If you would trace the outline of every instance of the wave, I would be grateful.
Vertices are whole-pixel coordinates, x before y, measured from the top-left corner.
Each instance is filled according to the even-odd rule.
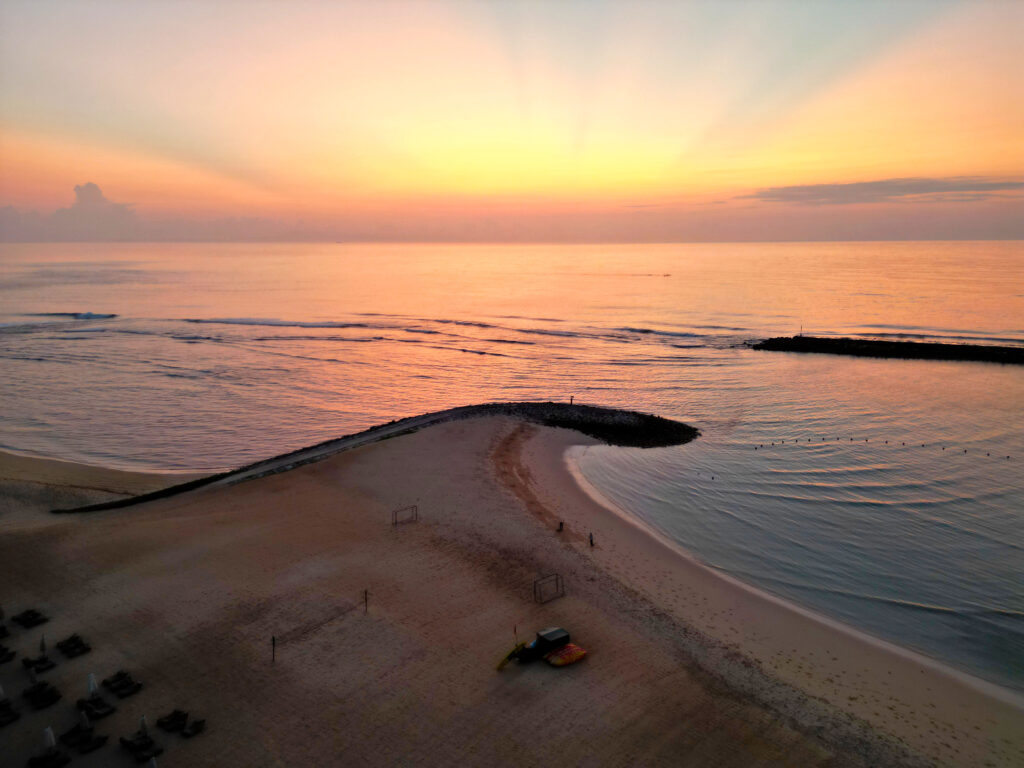
[[[327,328],[368,328],[373,327],[365,323],[336,321],[293,321],[274,319],[248,318],[217,318],[213,319],[185,318],[180,321],[195,324],[217,324],[250,326],[273,327]]]
[[[118,314],[108,313],[78,312],[53,312],[49,313],[34,313],[27,315],[33,317],[61,317],[79,320],[89,320],[112,319],[118,317]]]
[[[667,331],[647,328],[629,327],[624,327],[614,328],[613,330],[637,334],[661,336],[676,338],[700,338],[702,334],[690,332],[685,332]],[[738,330],[747,330],[745,329],[735,329]]]

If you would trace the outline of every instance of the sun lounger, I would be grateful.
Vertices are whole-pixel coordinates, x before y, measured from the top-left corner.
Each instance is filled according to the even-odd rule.
[[[78,634],[74,634],[66,639],[57,643],[57,647],[66,658],[75,658],[91,651],[91,646],[86,643]]]
[[[96,694],[86,699],[79,699],[76,703],[77,708],[88,716],[90,720],[96,720],[104,718],[116,712],[116,707],[108,703],[98,694]]]
[[[54,668],[57,664],[45,654],[35,658],[25,658],[21,660],[24,667],[38,673],[48,671]]]
[[[6,701],[0,704],[0,728],[1,728],[14,722],[20,718],[20,713],[14,710],[9,701]]]
[[[122,746],[132,755],[137,762],[141,763],[146,761],[163,753],[163,748],[158,745],[148,734],[140,730],[130,737],[121,737],[119,741]]]
[[[81,723],[76,723],[73,727],[59,736],[58,740],[67,747],[76,748],[84,741],[91,738],[94,734],[94,728],[91,726],[85,726]]]
[[[23,693],[23,697],[27,699],[31,707],[36,710],[45,708],[55,703],[61,698],[61,694],[51,685],[45,682],[37,682],[27,688]]]
[[[200,734],[205,731],[206,722],[205,719],[193,719],[186,724],[180,734],[186,738],[190,738]]]
[[[70,762],[70,757],[64,753],[56,749],[52,749],[30,758],[27,762],[28,768],[59,768]]]
[[[107,678],[102,681],[103,686],[107,688],[120,699],[124,699],[137,693],[142,689],[142,684],[134,680],[131,674],[122,670]]]
[[[34,609],[29,609],[12,617],[11,620],[26,629],[36,627],[49,621],[48,617]]]
[[[142,684],[137,682],[132,682],[132,683],[113,689],[113,693],[120,699],[126,698],[136,694],[143,688]]]
[[[175,709],[169,714],[157,719],[157,726],[167,732],[177,732],[182,730],[185,726],[188,720],[188,713],[181,710]]]
[[[78,753],[82,755],[88,754],[100,748],[106,744],[109,739],[109,735],[94,735],[79,743],[77,747]]]
[[[103,687],[107,688],[111,688],[117,685],[122,684],[127,681],[131,681],[132,677],[130,673],[124,670],[120,670],[113,675],[102,680]]]

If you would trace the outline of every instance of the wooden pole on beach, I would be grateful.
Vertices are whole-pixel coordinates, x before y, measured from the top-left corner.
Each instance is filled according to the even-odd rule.
[[[368,589],[363,589],[364,605],[364,616],[368,611],[368,593],[369,595]]]
[[[276,636],[272,636],[272,664],[276,662]]]

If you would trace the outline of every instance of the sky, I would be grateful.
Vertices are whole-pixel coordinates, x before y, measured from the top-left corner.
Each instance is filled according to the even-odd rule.
[[[1024,3],[1013,0],[716,0],[712,2],[605,0],[378,2],[123,0],[5,0],[0,7],[0,238],[7,240],[161,240],[676,241],[1024,238]]]

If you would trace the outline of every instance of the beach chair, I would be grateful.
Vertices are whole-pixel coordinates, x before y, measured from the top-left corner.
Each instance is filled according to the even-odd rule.
[[[30,629],[48,622],[50,619],[35,609],[28,609],[10,618],[11,620],[26,629]]]
[[[14,722],[20,718],[20,714],[14,709],[11,701],[5,697],[2,687],[0,687],[0,728],[1,728]]]
[[[132,755],[136,762],[142,763],[162,754],[164,750],[148,735],[148,731],[144,728],[140,728],[136,733],[129,737],[121,737],[119,741],[122,747]]]
[[[54,748],[29,758],[27,762],[28,768],[60,768],[70,762],[70,757],[66,754]]]
[[[170,713],[157,719],[157,726],[167,732],[180,732],[185,726],[188,720],[188,713],[181,710],[175,709]]]
[[[45,654],[35,658],[26,658],[22,659],[23,667],[37,673],[45,672],[53,669],[57,664]]]
[[[23,696],[34,710],[40,710],[55,704],[61,697],[60,692],[47,682],[40,681],[31,685],[23,691]]]
[[[86,643],[79,634],[74,634],[66,639],[57,643],[57,647],[66,658],[75,658],[91,651],[91,646]]]
[[[57,748],[56,741],[52,729],[48,727],[44,731],[44,748],[42,752],[28,759],[27,764],[30,768],[58,768],[65,765],[70,761],[70,757]]]
[[[123,699],[136,694],[141,690],[143,686],[133,678],[131,674],[122,670],[103,680],[102,684],[116,696],[120,699]]]
[[[102,719],[116,713],[116,707],[108,703],[97,693],[87,698],[77,700],[76,705],[79,710],[87,715],[90,720],[95,720]]]

